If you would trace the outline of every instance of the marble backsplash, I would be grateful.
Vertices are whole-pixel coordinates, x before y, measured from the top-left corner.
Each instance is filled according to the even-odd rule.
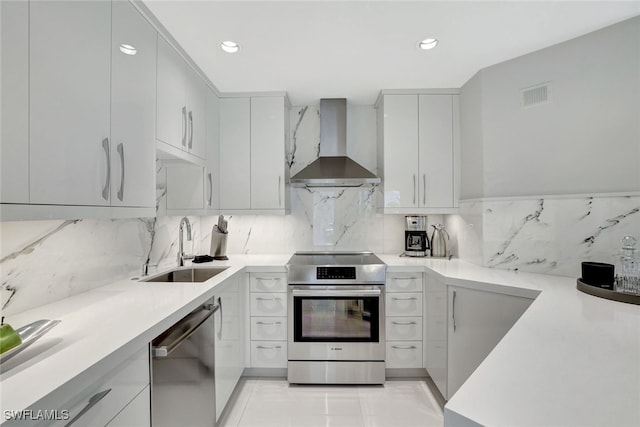
[[[621,245],[620,241],[623,236],[630,235],[640,239],[640,195],[578,196],[565,197],[557,196],[533,198],[504,198],[460,202],[460,215],[449,215],[446,219],[447,227],[454,238],[454,253],[460,258],[483,266],[513,270],[579,277],[582,261],[594,261],[614,264]]]

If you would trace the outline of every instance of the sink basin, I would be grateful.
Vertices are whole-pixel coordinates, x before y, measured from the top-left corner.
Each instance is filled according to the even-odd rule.
[[[145,282],[190,282],[194,283],[199,282],[203,282],[213,277],[227,269],[229,267],[216,267],[214,268],[190,268],[173,270],[144,280],[141,280]]]

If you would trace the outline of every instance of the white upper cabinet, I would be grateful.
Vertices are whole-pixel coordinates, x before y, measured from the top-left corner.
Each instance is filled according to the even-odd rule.
[[[207,214],[218,214],[220,207],[220,108],[220,101],[216,94],[211,90],[207,88],[206,103],[206,156],[205,181],[205,206]]]
[[[29,40],[29,3],[25,1],[1,1],[0,5],[1,11],[0,41],[1,67],[1,81],[0,86],[2,91],[0,111],[1,134],[0,139],[0,203],[28,203],[29,199],[29,58],[28,44]]]
[[[132,206],[155,207],[155,101],[156,47],[157,33],[129,2],[113,1],[112,20],[113,24],[112,39],[111,120],[111,204],[117,206]],[[135,48],[135,54],[130,50],[129,46]]]
[[[251,149],[250,131],[251,123],[250,113],[251,109],[251,103],[250,98],[221,98],[220,104],[220,209],[242,210],[251,208],[251,165],[250,161]]]
[[[158,148],[170,158],[177,158],[204,165],[203,160],[206,155],[206,87],[204,82],[171,45],[162,37],[158,37],[157,88],[157,113],[156,136],[158,142]]]
[[[226,98],[220,99],[220,209],[227,212],[242,211],[273,213],[285,213],[290,202],[287,189],[288,173],[286,166],[286,152],[289,122],[289,105],[286,96],[253,96],[249,97]]]
[[[454,212],[458,205],[459,170],[458,111],[458,95],[447,93],[419,94],[384,94],[378,108],[378,126],[380,134],[378,140],[380,157],[378,161],[383,177],[383,209],[385,213],[439,213]]]
[[[195,72],[191,67],[186,66],[186,84],[187,129],[187,149],[189,153],[202,159],[206,159],[206,98],[207,88],[204,82]]]
[[[420,95],[418,99],[419,123],[419,148],[420,158],[419,173],[420,181],[418,186],[421,190],[419,195],[421,207],[448,208],[456,206],[454,198],[454,118],[453,114],[454,108],[454,97],[450,95]]]
[[[187,139],[187,118],[185,84],[185,64],[182,58],[164,38],[159,35],[158,39],[157,76],[157,109],[156,136],[157,140],[179,149],[186,149]]]
[[[418,208],[418,173],[419,168],[418,143],[418,98],[414,95],[388,95],[384,97],[383,114],[383,144],[384,178],[383,184],[384,192],[384,208]]]
[[[285,203],[285,157],[286,153],[285,142],[286,134],[285,119],[288,115],[288,110],[285,106],[285,97],[255,97],[251,99],[251,209],[284,209]]]
[[[110,101],[111,1],[60,2],[34,1],[30,5],[30,202],[37,204],[90,205],[110,205],[110,152],[112,142],[110,138]]]
[[[155,103],[156,31],[130,2],[86,1],[19,1],[2,3],[2,68],[2,215],[4,220],[149,216],[155,211]]]

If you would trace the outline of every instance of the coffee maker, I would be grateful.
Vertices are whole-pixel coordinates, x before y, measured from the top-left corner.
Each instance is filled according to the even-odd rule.
[[[427,256],[430,248],[429,241],[427,234],[427,216],[405,216],[406,223],[405,238],[405,256],[423,257]]]

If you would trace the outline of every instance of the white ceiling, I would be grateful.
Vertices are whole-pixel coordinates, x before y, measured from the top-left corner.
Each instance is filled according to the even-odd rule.
[[[324,97],[347,97],[351,103],[373,104],[379,89],[419,88],[459,88],[480,69],[581,35],[640,14],[640,1],[314,1],[209,1],[145,0],[145,3],[218,88],[221,92],[256,91],[287,91],[294,106],[312,103]],[[440,44],[432,51],[421,51],[416,47],[419,41],[430,36],[438,37]],[[219,46],[223,40],[233,40],[241,45],[240,52],[232,55],[222,52]]]

